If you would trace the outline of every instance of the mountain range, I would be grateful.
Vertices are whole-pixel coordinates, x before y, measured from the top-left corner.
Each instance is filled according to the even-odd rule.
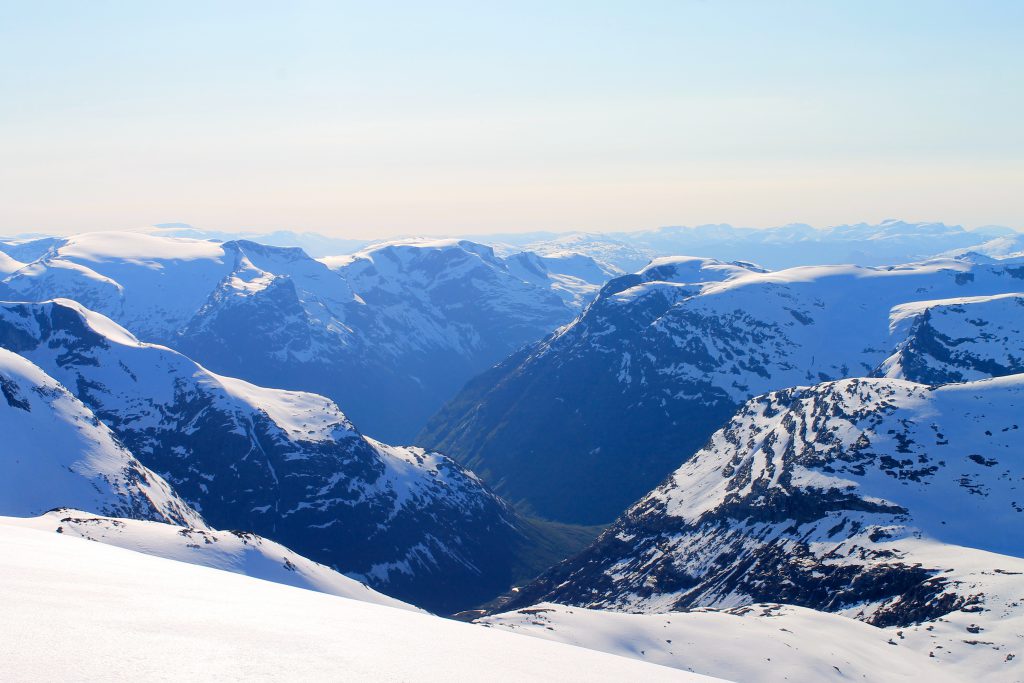
[[[528,613],[539,602],[646,615],[672,614],[697,609],[760,609],[759,603],[779,602],[856,619],[888,631],[895,641],[972,675],[984,672],[1004,681],[1020,675],[1019,635],[1024,619],[1024,525],[1024,465],[1019,444],[1024,408],[1024,375],[985,361],[1021,347],[1024,335],[1015,330],[983,352],[961,356],[964,368],[991,370],[983,379],[927,384],[889,377],[855,378],[775,391],[751,399],[667,480],[624,512],[591,547],[510,594],[493,609]],[[987,328],[989,323],[1019,320],[1014,298],[999,296],[917,308],[953,314],[943,329],[955,328],[954,320]],[[568,641],[587,638],[563,607],[557,607],[546,624]],[[937,358],[925,375],[933,380],[950,369],[949,358]],[[524,618],[499,616],[483,620],[521,625]],[[929,364],[928,358],[918,358],[918,371]]]
[[[571,320],[613,270],[580,256],[566,261],[521,256],[500,260],[489,247],[463,241],[387,244],[341,259],[314,260],[298,248],[272,247],[242,240],[220,243],[146,233],[93,233],[10,245],[0,286],[0,299],[32,301],[69,298],[111,318],[143,340],[170,345],[216,371],[267,386],[321,393],[344,405],[369,433],[389,441],[409,441],[429,416],[468,379],[517,348]],[[565,263],[566,275],[548,269]]]
[[[216,528],[248,530],[278,540],[297,551],[399,597],[442,612],[463,609],[503,591],[521,573],[544,568],[531,564],[551,559],[531,548],[551,535],[514,512],[472,474],[439,453],[413,447],[394,447],[364,436],[330,399],[314,394],[265,388],[210,372],[182,354],[162,346],[142,342],[109,319],[67,299],[33,304],[0,303],[0,347],[19,353],[71,389],[140,461],[160,474],[188,504]]]
[[[794,225],[758,233],[720,225],[603,235],[528,235],[491,240],[406,238],[373,244],[321,241],[350,253],[316,254],[283,243],[313,243],[314,236],[279,234],[268,244],[171,225],[137,231],[0,241],[0,573],[4,604],[2,662],[25,677],[42,655],[40,633],[66,644],[49,661],[53,673],[97,674],[111,663],[148,677],[187,651],[188,671],[203,677],[241,666],[252,676],[314,676],[326,663],[351,675],[438,679],[467,677],[703,680],[697,673],[732,680],[1020,680],[1024,623],[1024,462],[1019,444],[1024,406],[1024,261],[1006,231],[892,221],[819,230]],[[718,245],[701,256],[665,255],[685,244]],[[861,265],[819,265],[845,248]],[[156,654],[152,637],[175,633],[174,646]],[[806,258],[817,247],[818,265],[778,266]]]
[[[895,352],[906,334],[923,334],[922,329],[906,330],[891,319],[909,320],[907,306],[936,308],[935,300],[1007,294],[1024,290],[1024,260],[982,263],[948,258],[890,267],[820,266],[771,271],[743,262],[726,263],[710,259],[676,257],[655,260],[639,272],[611,280],[579,318],[472,380],[428,425],[418,440],[445,452],[477,472],[502,495],[544,517],[569,522],[594,524],[608,521],[658,483],[708,439],[749,398],[767,391],[872,373]],[[1001,323],[1014,327],[1014,298],[988,303],[1003,308]]]

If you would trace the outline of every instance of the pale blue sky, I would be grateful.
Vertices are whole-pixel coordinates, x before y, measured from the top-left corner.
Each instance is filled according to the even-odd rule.
[[[67,231],[181,221],[212,229],[306,229],[347,236],[552,229],[606,230],[717,222],[762,226],[797,221],[825,224],[892,218],[1024,226],[1024,2],[903,2],[443,2],[0,2],[0,233],[28,230]]]

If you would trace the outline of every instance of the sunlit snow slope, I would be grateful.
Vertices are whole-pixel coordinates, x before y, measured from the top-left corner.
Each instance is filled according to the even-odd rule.
[[[563,642],[745,683],[764,681],[814,681],[844,683],[852,680],[885,683],[926,681],[949,683],[960,679],[891,630],[881,629],[845,617],[794,606],[762,604],[724,610],[699,609],[694,611],[657,614],[629,614],[544,603],[532,607],[484,618],[477,623],[558,642]]]
[[[367,602],[412,610],[417,608],[373,590],[364,584],[304,557],[277,543],[248,532],[192,528],[144,520],[106,517],[69,509],[58,509],[44,515],[28,518],[0,517],[0,524],[52,532],[97,542],[167,559],[236,573],[273,582]]]
[[[706,678],[603,653],[494,631],[418,613],[331,596],[53,534],[0,524],[0,633],[0,658],[5,678],[17,680],[109,680],[113,679],[238,680],[479,680],[698,681]]]

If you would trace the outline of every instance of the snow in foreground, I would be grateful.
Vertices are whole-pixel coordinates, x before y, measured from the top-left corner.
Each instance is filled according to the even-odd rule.
[[[32,529],[0,524],[0,634],[0,660],[6,680],[325,680],[566,680],[607,681],[711,680],[704,677],[625,658],[421,614],[322,594]]]
[[[184,527],[152,521],[105,517],[75,510],[61,509],[33,518],[0,517],[0,524],[59,533],[159,557],[241,574],[263,580],[351,599],[415,611],[422,611],[412,605],[383,594],[358,581],[321,564],[314,562],[275,542],[252,533]]]
[[[543,603],[535,606],[484,618],[477,623],[547,640],[576,645],[742,682],[773,681],[865,681],[898,683],[925,680],[934,683],[952,682],[960,679],[923,653],[902,645],[903,636],[894,629],[884,630],[846,617],[790,605],[755,605],[724,610],[701,610],[655,614],[628,614]]]

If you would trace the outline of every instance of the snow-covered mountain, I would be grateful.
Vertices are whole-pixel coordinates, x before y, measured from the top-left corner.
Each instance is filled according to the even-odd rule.
[[[448,453],[478,473],[509,500],[527,503],[545,518],[594,524],[609,520],[659,482],[694,451],[750,397],[775,389],[870,374],[893,353],[907,331],[900,325],[891,328],[890,312],[894,307],[922,301],[996,295],[1020,291],[1024,285],[1024,261],[1010,260],[983,264],[947,259],[893,267],[820,266],[768,271],[752,265],[686,257],[659,258],[638,273],[612,280],[578,319],[472,380],[428,425],[419,442]],[[1003,333],[1013,330],[1013,313],[1009,311]],[[1010,307],[1014,298],[989,304]]]
[[[987,297],[972,297],[935,301],[916,302],[894,307],[890,321],[896,337],[903,338],[894,354],[884,361],[877,373],[887,377],[900,378],[933,385],[1007,375],[1024,372],[1024,294],[1010,293]]]
[[[441,454],[419,448],[390,446],[362,435],[330,399],[313,394],[263,388],[241,380],[215,374],[167,347],[141,342],[116,323],[69,300],[34,304],[0,303],[0,344],[43,367],[88,405],[147,466],[160,473],[213,527],[254,531],[401,598],[438,611],[464,608],[499,593],[511,583],[528,530],[523,522],[477,478]],[[49,506],[84,506],[57,496]],[[45,487],[47,479],[41,476],[33,488]]]
[[[733,681],[814,681],[844,683],[855,679],[885,683],[921,681],[952,682],[962,679],[892,629],[882,629],[842,616],[789,605],[760,604],[728,609],[698,609],[684,612],[632,614],[544,603],[530,607],[483,618],[476,622],[494,628],[611,653]],[[958,672],[969,676],[978,673],[965,666]]]
[[[409,441],[428,418],[470,378],[525,343],[531,342],[570,320],[603,283],[605,270],[588,259],[563,259],[564,272],[552,272],[553,261],[523,255],[507,261],[496,257],[489,247],[463,241],[379,245],[350,256],[318,262],[298,248],[272,247],[242,240],[221,243],[142,232],[106,232],[11,246],[10,257],[27,264],[0,277],[0,298],[23,301],[69,298],[112,318],[142,339],[179,349],[215,371],[264,385],[319,393],[340,402],[370,434],[392,441]],[[19,264],[4,262],[4,272]]]
[[[50,376],[21,356],[0,347],[0,508],[0,515],[34,516],[59,506],[71,506],[100,514],[162,521],[205,529],[205,522],[175,494],[164,480],[141,464],[91,411]]]
[[[531,254],[518,254],[501,260],[490,247],[463,240],[392,242],[375,245],[352,255],[322,260],[346,280],[364,304],[349,321],[365,344],[356,366],[346,374],[357,378],[364,363],[375,369],[367,375],[365,391],[382,394],[375,402],[382,407],[372,423],[360,418],[372,434],[377,423],[391,426],[382,433],[394,440],[411,440],[429,417],[460,389],[466,381],[526,343],[530,343],[572,319],[615,271],[603,268],[588,258],[555,260],[542,259]],[[354,396],[350,404],[364,399]]]
[[[994,237],[982,243],[950,250],[941,255],[948,257],[986,257],[995,259],[1014,258],[1024,257],[1024,235],[1016,233]]]
[[[20,262],[5,253],[0,252],[0,278],[4,277],[26,266],[26,264]]]
[[[557,258],[563,254],[569,253],[582,254],[612,265],[626,273],[634,272],[641,268],[658,255],[657,251],[646,245],[638,244],[632,240],[630,235],[624,234],[611,235],[594,233],[569,233],[527,242],[515,248],[527,250],[548,258]],[[514,247],[508,246],[506,250],[511,251]]]
[[[0,525],[48,531],[97,542],[167,559],[236,573],[273,582],[328,594],[397,608],[418,611],[413,606],[377,592],[362,583],[306,558],[279,544],[251,533],[242,531],[220,531],[207,528],[186,527],[144,520],[107,517],[70,509],[58,509],[37,517],[26,518],[0,517]]]
[[[17,680],[153,680],[171,678],[182,680],[380,680],[451,681],[455,680],[536,681],[709,681],[713,679],[599,652],[496,631],[416,612],[282,585],[233,573],[142,554],[73,537],[0,523],[0,633],[0,655],[5,679]]]
[[[632,612],[661,612],[698,607],[728,608],[773,600],[840,614],[893,630],[932,657],[1009,680],[1021,676],[1020,637],[1024,614],[1024,452],[1019,445],[1024,412],[1024,375],[1019,375],[934,387],[888,378],[851,379],[777,391],[752,399],[668,480],[629,509],[590,548],[514,594],[510,607],[550,602]]]

